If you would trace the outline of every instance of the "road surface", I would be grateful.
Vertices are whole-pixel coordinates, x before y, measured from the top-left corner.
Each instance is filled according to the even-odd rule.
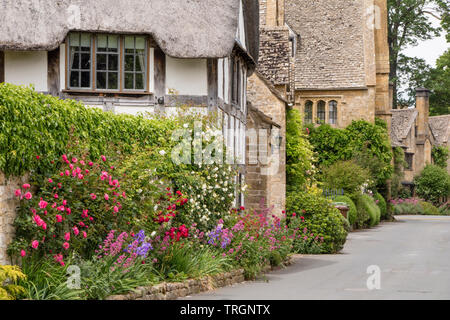
[[[318,255],[296,256],[291,266],[268,274],[262,279],[252,282],[248,282],[185,298],[189,300],[203,299],[208,300],[261,300],[349,299],[450,299],[450,217],[410,216],[398,216],[396,222],[384,223],[375,228],[350,233],[345,247],[339,255]],[[369,290],[367,282],[371,276],[370,287],[377,287],[376,274],[367,274],[368,266],[378,266],[380,271],[380,289]]]

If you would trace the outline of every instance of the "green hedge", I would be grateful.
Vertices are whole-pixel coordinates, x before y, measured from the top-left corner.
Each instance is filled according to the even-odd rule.
[[[364,194],[362,196],[362,205],[364,209],[368,214],[370,218],[369,222],[369,226],[372,227],[377,225],[380,221],[381,213],[380,209],[376,204],[374,199],[368,195]]]
[[[66,152],[70,141],[77,140],[88,146],[91,156],[97,157],[106,152],[114,145],[118,145],[125,151],[129,150],[133,144],[139,143],[143,146],[165,145],[171,130],[175,128],[175,121],[171,120],[160,121],[162,119],[149,120],[139,117],[127,115],[116,115],[91,108],[87,108],[81,103],[71,100],[61,100],[52,96],[38,93],[31,88],[2,83],[0,89],[0,170],[7,175],[21,175],[26,172],[38,168],[42,170],[49,169],[53,160],[57,159]]]
[[[386,201],[383,196],[379,193],[376,193],[374,196],[375,201],[379,201],[378,202],[377,204],[380,209],[381,213],[381,217],[384,219],[388,218],[387,217],[387,205]]]
[[[337,198],[336,196],[335,202],[341,202],[345,203],[349,206],[348,219],[349,223],[353,226],[355,224],[357,215],[357,209],[355,204],[349,197],[345,196],[338,196]]]

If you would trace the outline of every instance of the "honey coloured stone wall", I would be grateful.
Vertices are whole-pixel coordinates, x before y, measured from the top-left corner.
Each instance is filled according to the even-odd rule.
[[[0,172],[0,265],[10,264],[11,262],[7,254],[7,248],[13,239],[15,234],[13,226],[19,201],[14,197],[14,191],[20,187],[27,179],[26,177],[18,178],[6,178],[4,174]]]

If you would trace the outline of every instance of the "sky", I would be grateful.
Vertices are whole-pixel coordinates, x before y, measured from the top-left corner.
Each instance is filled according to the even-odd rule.
[[[434,67],[436,66],[436,61],[446,50],[450,48],[450,44],[446,42],[445,34],[440,37],[436,38],[426,41],[422,41],[418,46],[414,47],[410,47],[404,50],[404,54],[408,56],[422,58],[429,64]],[[440,21],[432,17],[430,18],[435,26],[440,26]]]

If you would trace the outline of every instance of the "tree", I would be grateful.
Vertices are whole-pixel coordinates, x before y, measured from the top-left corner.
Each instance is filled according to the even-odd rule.
[[[426,87],[430,89],[432,93],[430,97],[430,115],[437,115],[450,114],[450,48],[438,59],[436,64],[436,68],[432,69],[431,73],[429,78],[425,84]]]
[[[448,30],[449,24],[449,7],[448,0],[388,0],[388,20],[389,24],[388,35],[388,42],[390,50],[390,79],[394,86],[394,108],[397,108],[397,90],[399,82],[398,73],[401,56],[401,52],[409,45],[417,45],[419,41],[428,40],[440,35],[443,28]],[[429,18],[432,16],[442,21],[442,27],[434,27]]]

